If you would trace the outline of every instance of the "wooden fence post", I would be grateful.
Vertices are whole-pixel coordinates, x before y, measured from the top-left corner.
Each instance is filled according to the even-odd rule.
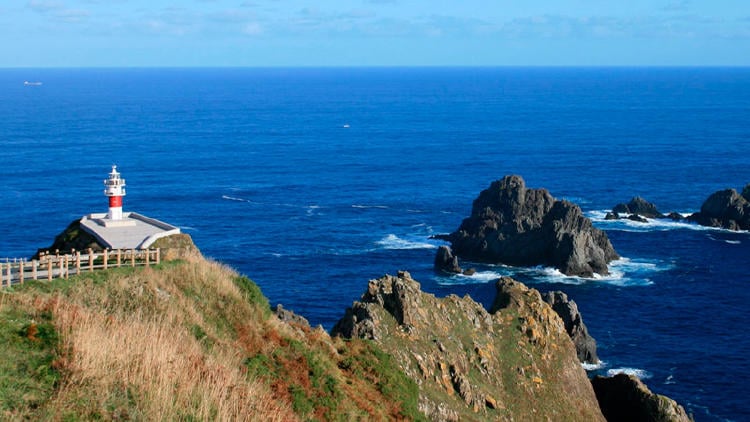
[[[151,251],[150,249],[146,249],[145,252],[145,265],[148,267],[150,264],[150,255]]]
[[[19,275],[19,283],[22,284],[24,283],[25,271],[25,260],[23,259],[22,258],[20,262]]]
[[[106,270],[108,269],[108,257],[109,259],[108,253],[108,249],[105,248],[103,251],[103,269]]]
[[[121,267],[121,259],[122,251],[121,249],[117,249],[117,266],[118,268]]]
[[[134,267],[135,267],[136,250],[135,249],[131,249],[130,251],[131,255],[131,266]]]
[[[51,256],[48,256],[47,259],[47,273],[48,271],[47,277],[47,281],[50,282],[52,281],[52,272],[53,274],[52,265],[52,261]]]
[[[76,274],[80,274],[81,271],[80,270],[81,258],[80,251],[76,251],[76,265],[75,263],[76,270]]]
[[[88,251],[88,262],[89,272],[92,272],[94,269],[94,259],[93,252],[92,248],[89,248]]]
[[[58,262],[59,274],[58,273],[59,278],[65,278],[64,267],[64,257],[59,255],[57,255]]]
[[[157,265],[160,264],[160,259],[161,261],[160,254],[160,248],[156,248],[156,263]]]

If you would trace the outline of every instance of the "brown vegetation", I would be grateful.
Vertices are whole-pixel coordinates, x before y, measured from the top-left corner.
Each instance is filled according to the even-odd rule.
[[[333,339],[323,330],[287,324],[272,316],[267,301],[255,284],[226,267],[191,253],[182,255],[186,260],[166,263],[158,267],[102,271],[47,283],[30,283],[0,292],[0,318],[23,311],[27,321],[21,330],[8,333],[24,347],[41,347],[41,321],[50,321],[48,331],[56,333],[45,345],[48,359],[46,384],[35,388],[34,402],[20,399],[0,406],[0,418],[20,419],[257,420],[403,419],[416,417],[416,389],[387,357],[372,351],[368,342]],[[377,374],[356,369],[370,366],[391,374],[386,383],[371,382]],[[2,350],[6,359],[10,353],[23,353],[23,349]],[[402,404],[412,398],[413,406]]]

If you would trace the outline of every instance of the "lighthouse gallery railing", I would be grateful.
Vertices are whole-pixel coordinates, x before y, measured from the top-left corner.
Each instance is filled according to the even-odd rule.
[[[91,249],[84,253],[79,251],[69,254],[43,254],[38,260],[6,259],[7,262],[0,262],[0,287],[8,287],[14,284],[21,284],[29,280],[51,280],[57,278],[68,278],[69,276],[97,270],[105,270],[111,268],[126,267],[147,266],[160,263],[161,259],[160,248],[152,249],[126,249],[104,250],[100,252],[95,252]]]

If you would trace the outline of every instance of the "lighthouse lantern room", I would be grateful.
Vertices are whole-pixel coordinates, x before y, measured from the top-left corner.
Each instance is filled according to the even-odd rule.
[[[122,179],[119,172],[117,172],[117,166],[113,165],[110,173],[108,179],[104,180],[105,189],[104,193],[109,199],[109,210],[107,216],[108,219],[113,220],[122,220],[123,216],[122,209],[122,197],[126,195],[125,186],[125,179]]]

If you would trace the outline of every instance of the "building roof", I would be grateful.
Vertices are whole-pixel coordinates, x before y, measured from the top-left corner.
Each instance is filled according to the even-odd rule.
[[[102,245],[112,249],[144,249],[149,247],[156,239],[181,232],[179,228],[155,219],[150,218],[134,212],[123,213],[123,220],[111,220],[107,218],[107,214],[92,214],[82,217],[80,221],[81,227],[87,232],[95,237]]]

